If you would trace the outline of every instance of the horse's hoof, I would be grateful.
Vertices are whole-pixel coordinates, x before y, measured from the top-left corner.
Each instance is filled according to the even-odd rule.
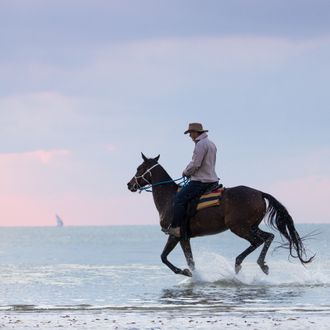
[[[261,266],[262,271],[267,275],[269,274],[269,267],[266,265],[262,265],[264,266]]]
[[[189,269],[185,269],[180,273],[183,275],[187,276],[188,277],[192,277],[192,274],[190,270]]]
[[[235,266],[235,270],[236,274],[238,274],[242,267],[240,264],[236,264]]]
[[[257,261],[258,264],[263,272],[267,275],[269,274],[269,268],[264,261]]]

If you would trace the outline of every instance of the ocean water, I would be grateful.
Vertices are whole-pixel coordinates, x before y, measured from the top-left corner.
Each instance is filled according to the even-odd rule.
[[[277,236],[266,260],[270,268],[270,275],[264,275],[256,263],[261,248],[250,255],[244,262],[241,271],[237,276],[234,271],[234,258],[247,247],[248,243],[229,232],[213,236],[193,239],[191,243],[196,264],[196,270],[191,278],[175,274],[161,263],[160,256],[167,239],[158,226],[88,227],[40,228],[0,228],[0,313],[11,311],[33,312],[83,310],[108,310],[114,313],[128,312],[141,313],[163,311],[180,311],[189,315],[234,315],[240,313],[320,313],[330,313],[330,225],[297,225],[298,230],[302,236],[310,232],[317,231],[318,235],[304,243],[309,251],[317,254],[312,264],[304,267],[296,260],[289,261],[287,251],[273,249],[281,239]],[[169,256],[169,260],[177,266],[187,268],[183,254],[179,245]]]

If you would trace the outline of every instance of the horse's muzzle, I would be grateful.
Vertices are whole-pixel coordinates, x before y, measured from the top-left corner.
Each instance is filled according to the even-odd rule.
[[[131,182],[127,183],[127,185],[128,189],[132,192],[136,192],[138,189],[137,185],[136,183],[132,183]]]

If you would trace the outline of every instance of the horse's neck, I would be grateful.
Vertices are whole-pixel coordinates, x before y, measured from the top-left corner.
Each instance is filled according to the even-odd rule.
[[[153,187],[153,196],[155,205],[159,213],[160,217],[161,225],[166,226],[171,223],[166,223],[171,221],[170,216],[172,205],[173,198],[175,195],[177,189],[177,185],[173,182],[172,183],[168,183],[157,185]],[[154,174],[153,173],[152,182],[153,184],[171,181],[172,179],[162,167],[159,167],[158,171]]]

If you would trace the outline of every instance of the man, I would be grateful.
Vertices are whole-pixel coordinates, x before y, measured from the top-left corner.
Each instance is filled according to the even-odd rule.
[[[190,123],[188,130],[184,131],[184,135],[188,133],[195,144],[192,160],[188,165],[183,172],[183,176],[190,177],[189,183],[180,190],[175,197],[174,206],[174,215],[171,227],[168,232],[172,236],[180,237],[180,226],[186,215],[186,209],[189,201],[197,197],[199,197],[211,186],[218,182],[219,179],[215,170],[217,149],[214,143],[208,139],[208,135],[205,133],[209,130],[204,130],[202,124],[198,123]]]

